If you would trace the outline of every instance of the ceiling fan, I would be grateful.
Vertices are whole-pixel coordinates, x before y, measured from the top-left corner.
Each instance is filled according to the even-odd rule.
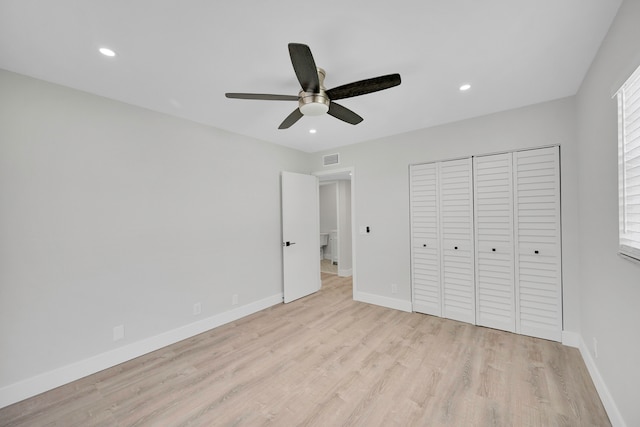
[[[304,115],[321,115],[326,113],[347,123],[354,125],[359,123],[364,119],[348,108],[334,102],[336,100],[358,96],[390,88],[398,85],[402,82],[399,74],[392,74],[359,81],[332,88],[327,90],[324,86],[325,71],[321,68],[317,68],[310,49],[306,44],[290,43],[288,47],[293,67],[298,80],[302,88],[297,96],[289,95],[260,94],[252,93],[225,93],[227,98],[258,100],[297,101],[299,106],[280,124],[279,129],[288,129]]]

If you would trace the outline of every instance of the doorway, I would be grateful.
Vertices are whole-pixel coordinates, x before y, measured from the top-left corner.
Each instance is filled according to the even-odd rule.
[[[343,209],[340,202],[341,193],[345,191],[345,183],[350,186],[350,181],[342,181],[330,180],[330,181],[319,181],[319,219],[320,241],[320,268],[322,273],[338,274],[338,268],[343,269],[346,263],[344,259],[340,260],[340,244],[344,242],[339,237],[338,230],[339,222],[342,226],[340,232],[344,229],[344,221],[341,217],[341,209]]]
[[[342,277],[352,277],[353,289],[353,294],[356,294],[355,265],[355,240],[352,226],[355,216],[354,202],[355,198],[354,184],[355,180],[353,168],[346,168],[313,173],[318,177],[319,185],[319,218],[321,246],[319,252],[320,268],[324,277],[332,277],[326,275],[336,275]]]

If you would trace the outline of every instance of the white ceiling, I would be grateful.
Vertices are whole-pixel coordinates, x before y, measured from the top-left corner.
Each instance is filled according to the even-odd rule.
[[[309,152],[313,152],[554,99],[575,94],[622,0],[359,0],[355,1],[253,0],[216,1],[212,0],[0,0],[0,68],[23,74],[241,134]],[[310,45],[316,64],[326,70],[325,87],[330,88],[362,79],[393,73],[401,73],[401,86],[339,102],[365,118],[359,125],[349,125],[329,116],[304,117],[287,131],[276,128],[297,106],[296,102],[226,99],[224,92],[250,92],[298,95],[299,85],[291,65],[287,45],[290,41]],[[113,59],[97,53],[101,46],[108,46],[119,54]],[[467,93],[457,90],[462,83],[473,84]],[[309,134],[309,128],[317,128],[317,134]]]

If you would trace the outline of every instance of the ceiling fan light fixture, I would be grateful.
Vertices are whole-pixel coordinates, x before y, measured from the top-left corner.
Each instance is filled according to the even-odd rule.
[[[329,108],[328,104],[314,102],[310,103],[304,104],[299,107],[303,115],[308,116],[317,116],[325,114],[328,112]]]
[[[299,94],[299,108],[301,113],[306,116],[318,116],[327,113],[329,109],[329,100],[322,89],[320,93],[312,93],[301,91]]]

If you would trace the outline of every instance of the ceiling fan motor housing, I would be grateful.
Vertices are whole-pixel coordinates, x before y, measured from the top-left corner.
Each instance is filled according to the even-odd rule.
[[[330,100],[326,94],[326,89],[324,86],[325,71],[321,68],[317,68],[319,81],[319,90],[317,93],[309,92],[302,90],[298,93],[299,99],[299,108],[301,113],[308,116],[312,116],[325,114],[329,109]]]

